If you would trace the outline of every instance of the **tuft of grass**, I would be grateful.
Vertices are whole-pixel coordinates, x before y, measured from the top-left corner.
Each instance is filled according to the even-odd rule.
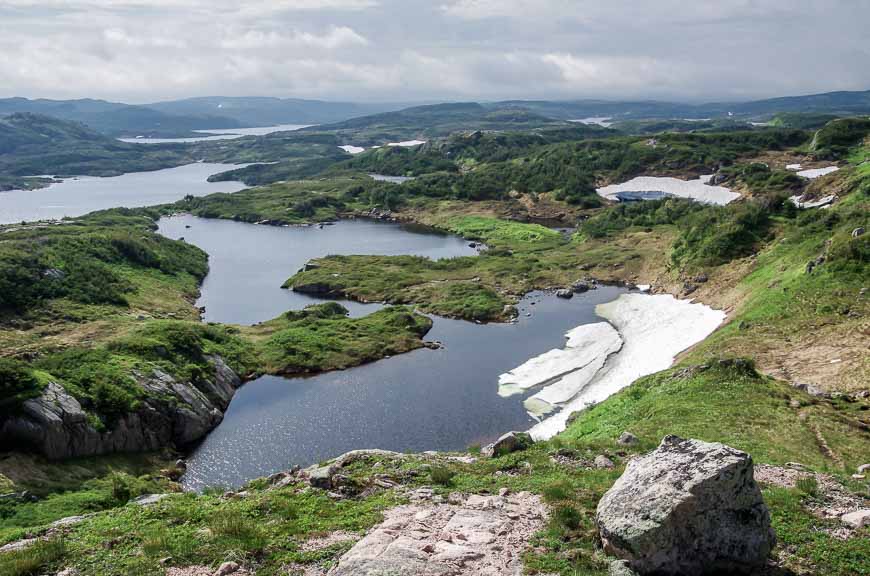
[[[43,573],[47,567],[59,560],[65,552],[64,540],[57,538],[47,540],[39,540],[30,546],[23,549],[0,555],[0,574],[7,576],[33,576]]]
[[[810,497],[816,497],[818,494],[818,488],[819,488],[817,479],[813,476],[805,476],[797,479],[796,486],[797,490],[803,494]]]
[[[433,466],[429,472],[429,476],[432,483],[438,485],[448,487],[453,485],[453,480],[456,475],[455,471],[447,467],[441,466]]]
[[[261,526],[257,520],[232,509],[223,509],[213,514],[209,521],[209,528],[216,537],[228,539],[247,552],[258,553],[264,549],[267,543],[267,538]]]

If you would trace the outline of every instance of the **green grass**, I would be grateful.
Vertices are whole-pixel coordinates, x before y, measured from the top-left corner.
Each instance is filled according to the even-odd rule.
[[[463,237],[498,246],[522,244],[526,245],[541,242],[557,242],[561,236],[558,231],[536,224],[513,222],[491,218],[467,216],[468,217],[455,217],[448,221],[447,227],[450,231]]]
[[[758,461],[776,464],[797,461],[816,469],[845,473],[847,469],[827,456],[819,447],[813,425],[820,425],[845,462],[853,465],[870,459],[870,434],[848,418],[843,418],[835,408],[812,398],[788,385],[760,375],[745,361],[711,360],[708,364],[673,369],[643,378],[604,402],[583,412],[561,437],[564,441],[609,445],[625,430],[638,436],[642,448],[652,448],[667,434],[720,442],[748,452]],[[791,400],[797,400],[803,408],[791,407]],[[805,418],[799,417],[799,412],[805,412]]]
[[[772,525],[777,534],[778,544],[775,554],[785,565],[801,573],[820,574],[835,576],[865,576],[870,574],[870,566],[866,560],[870,555],[870,529],[865,529],[845,540],[830,534],[839,527],[839,520],[822,520],[808,511],[804,505],[807,495],[798,489],[770,487],[763,491],[764,498],[771,510]]]
[[[62,539],[54,539],[40,541],[25,549],[0,555],[0,574],[7,576],[35,576],[42,573],[45,568],[51,565],[65,554],[65,546]]]
[[[290,312],[279,318],[253,327],[241,327],[241,333],[255,342],[257,359],[256,368],[260,373],[285,374],[309,373],[346,368],[415,349],[423,345],[422,339],[432,326],[431,320],[404,307],[388,307],[361,318],[348,318],[346,309],[335,302],[308,307],[304,311]]]

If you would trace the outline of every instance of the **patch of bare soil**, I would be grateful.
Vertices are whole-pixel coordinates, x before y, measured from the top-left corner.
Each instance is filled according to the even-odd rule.
[[[225,572],[221,573],[219,569],[215,569],[199,565],[195,565],[182,568],[175,567],[171,567],[166,570],[166,576],[222,576],[226,575],[239,576],[252,576],[249,571],[242,569],[237,569],[230,572]]]
[[[437,503],[430,490],[423,489],[411,494],[412,504],[399,506],[385,512],[383,522],[374,528],[348,552],[340,558],[338,565],[329,572],[329,576],[347,576],[365,574],[412,574],[416,576],[520,576],[523,572],[521,556],[532,536],[544,526],[547,512],[539,497],[525,492],[492,496],[452,494],[444,503]]]
[[[754,474],[756,481],[765,484],[782,487],[791,488],[798,486],[801,479],[815,478],[817,488],[815,494],[809,494],[804,504],[808,511],[820,518],[828,520],[839,519],[845,514],[870,507],[870,499],[854,493],[845,488],[837,479],[830,475],[813,472],[796,465],[784,467],[760,464],[754,466]],[[828,531],[833,535],[842,538],[850,538],[855,531],[844,525]]]
[[[338,544],[342,544],[350,542],[356,542],[361,539],[359,534],[352,532],[339,530],[318,537],[310,538],[301,544],[300,549],[307,552],[318,551]]]

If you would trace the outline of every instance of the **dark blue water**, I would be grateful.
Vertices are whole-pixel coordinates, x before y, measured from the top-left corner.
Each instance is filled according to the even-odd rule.
[[[212,220],[183,215],[159,220],[159,231],[169,238],[181,238],[205,250],[209,255],[210,272],[203,284],[198,305],[206,308],[203,320],[248,325],[274,318],[291,309],[299,309],[322,300],[281,288],[282,284],[312,259],[332,254],[400,255],[409,254],[437,259],[478,254],[462,238],[425,229],[367,220],[347,220],[324,226],[285,227],[261,226],[225,220]],[[342,302],[354,316],[366,314],[378,309],[380,305]]]
[[[601,321],[594,311],[595,305],[615,299],[622,289],[605,287],[565,300],[538,292],[521,301],[517,324],[480,324],[437,317],[427,339],[443,342],[442,350],[422,349],[355,368],[304,378],[264,377],[244,385],[235,396],[221,423],[190,456],[183,482],[188,490],[213,486],[234,486],[296,465],[305,466],[355,449],[378,448],[400,451],[461,450],[473,444],[485,444],[508,430],[529,428],[535,421],[523,409],[524,394],[505,398],[498,396],[498,377],[533,356],[564,345],[564,333],[580,324]],[[300,308],[320,300],[281,289],[280,285],[309,259],[330,254],[415,254],[436,258],[474,254],[463,239],[392,224],[368,221],[345,221],[325,227],[273,227],[181,216],[160,221],[160,231],[171,237],[182,237],[210,253],[210,273],[203,284],[201,303],[206,306],[207,320],[249,324],[272,318],[291,308]],[[344,303],[357,315],[367,314],[381,306]]]

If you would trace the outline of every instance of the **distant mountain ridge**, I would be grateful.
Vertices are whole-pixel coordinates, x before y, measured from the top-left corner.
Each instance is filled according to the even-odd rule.
[[[409,104],[395,103],[370,104],[346,102],[335,102],[289,98],[257,97],[200,97],[156,103],[145,105],[149,108],[169,114],[198,116],[208,114],[230,118],[245,126],[266,126],[282,124],[318,124],[338,122],[357,117],[405,108]],[[212,128],[220,128],[224,126],[212,126]]]
[[[190,135],[190,131],[218,127],[234,128],[242,126],[238,121],[225,117],[202,115],[198,116],[169,114],[143,106],[131,105],[92,99],[62,100],[10,98],[0,100],[0,116],[21,113],[39,114],[64,120],[83,123],[92,129],[102,133],[114,136],[136,136],[140,135],[173,137]]]
[[[417,124],[420,131],[426,128],[422,124],[433,116],[453,116],[457,123],[462,123],[463,115],[479,117],[483,114],[516,116],[514,122],[519,129],[554,121],[578,120],[593,117],[607,117],[617,120],[658,119],[698,119],[732,117],[744,120],[769,118],[778,113],[823,113],[839,115],[870,114],[870,90],[864,91],[842,91],[800,96],[791,96],[736,103],[717,103],[695,104],[655,101],[570,100],[562,101],[536,100],[509,100],[494,102],[453,102],[430,105],[410,105],[399,103],[359,103],[271,97],[200,97],[141,105],[132,105],[93,99],[61,100],[14,98],[0,99],[0,116],[23,112],[47,115],[64,120],[80,122],[101,133],[113,136],[142,136],[173,137],[190,136],[194,130],[297,124],[329,125],[331,129],[346,129],[402,119]],[[493,122],[493,126],[505,125],[503,117]]]
[[[512,106],[525,108],[543,115],[566,120],[575,120],[593,117],[612,117],[618,119],[637,119],[684,118],[693,119],[722,117],[731,115],[745,118],[769,116],[785,112],[818,113],[829,113],[843,115],[870,114],[870,90],[864,91],[842,91],[799,96],[790,96],[743,102],[694,104],[657,101],[618,101],[596,100],[554,101],[511,100],[496,102],[489,105],[496,107]]]

